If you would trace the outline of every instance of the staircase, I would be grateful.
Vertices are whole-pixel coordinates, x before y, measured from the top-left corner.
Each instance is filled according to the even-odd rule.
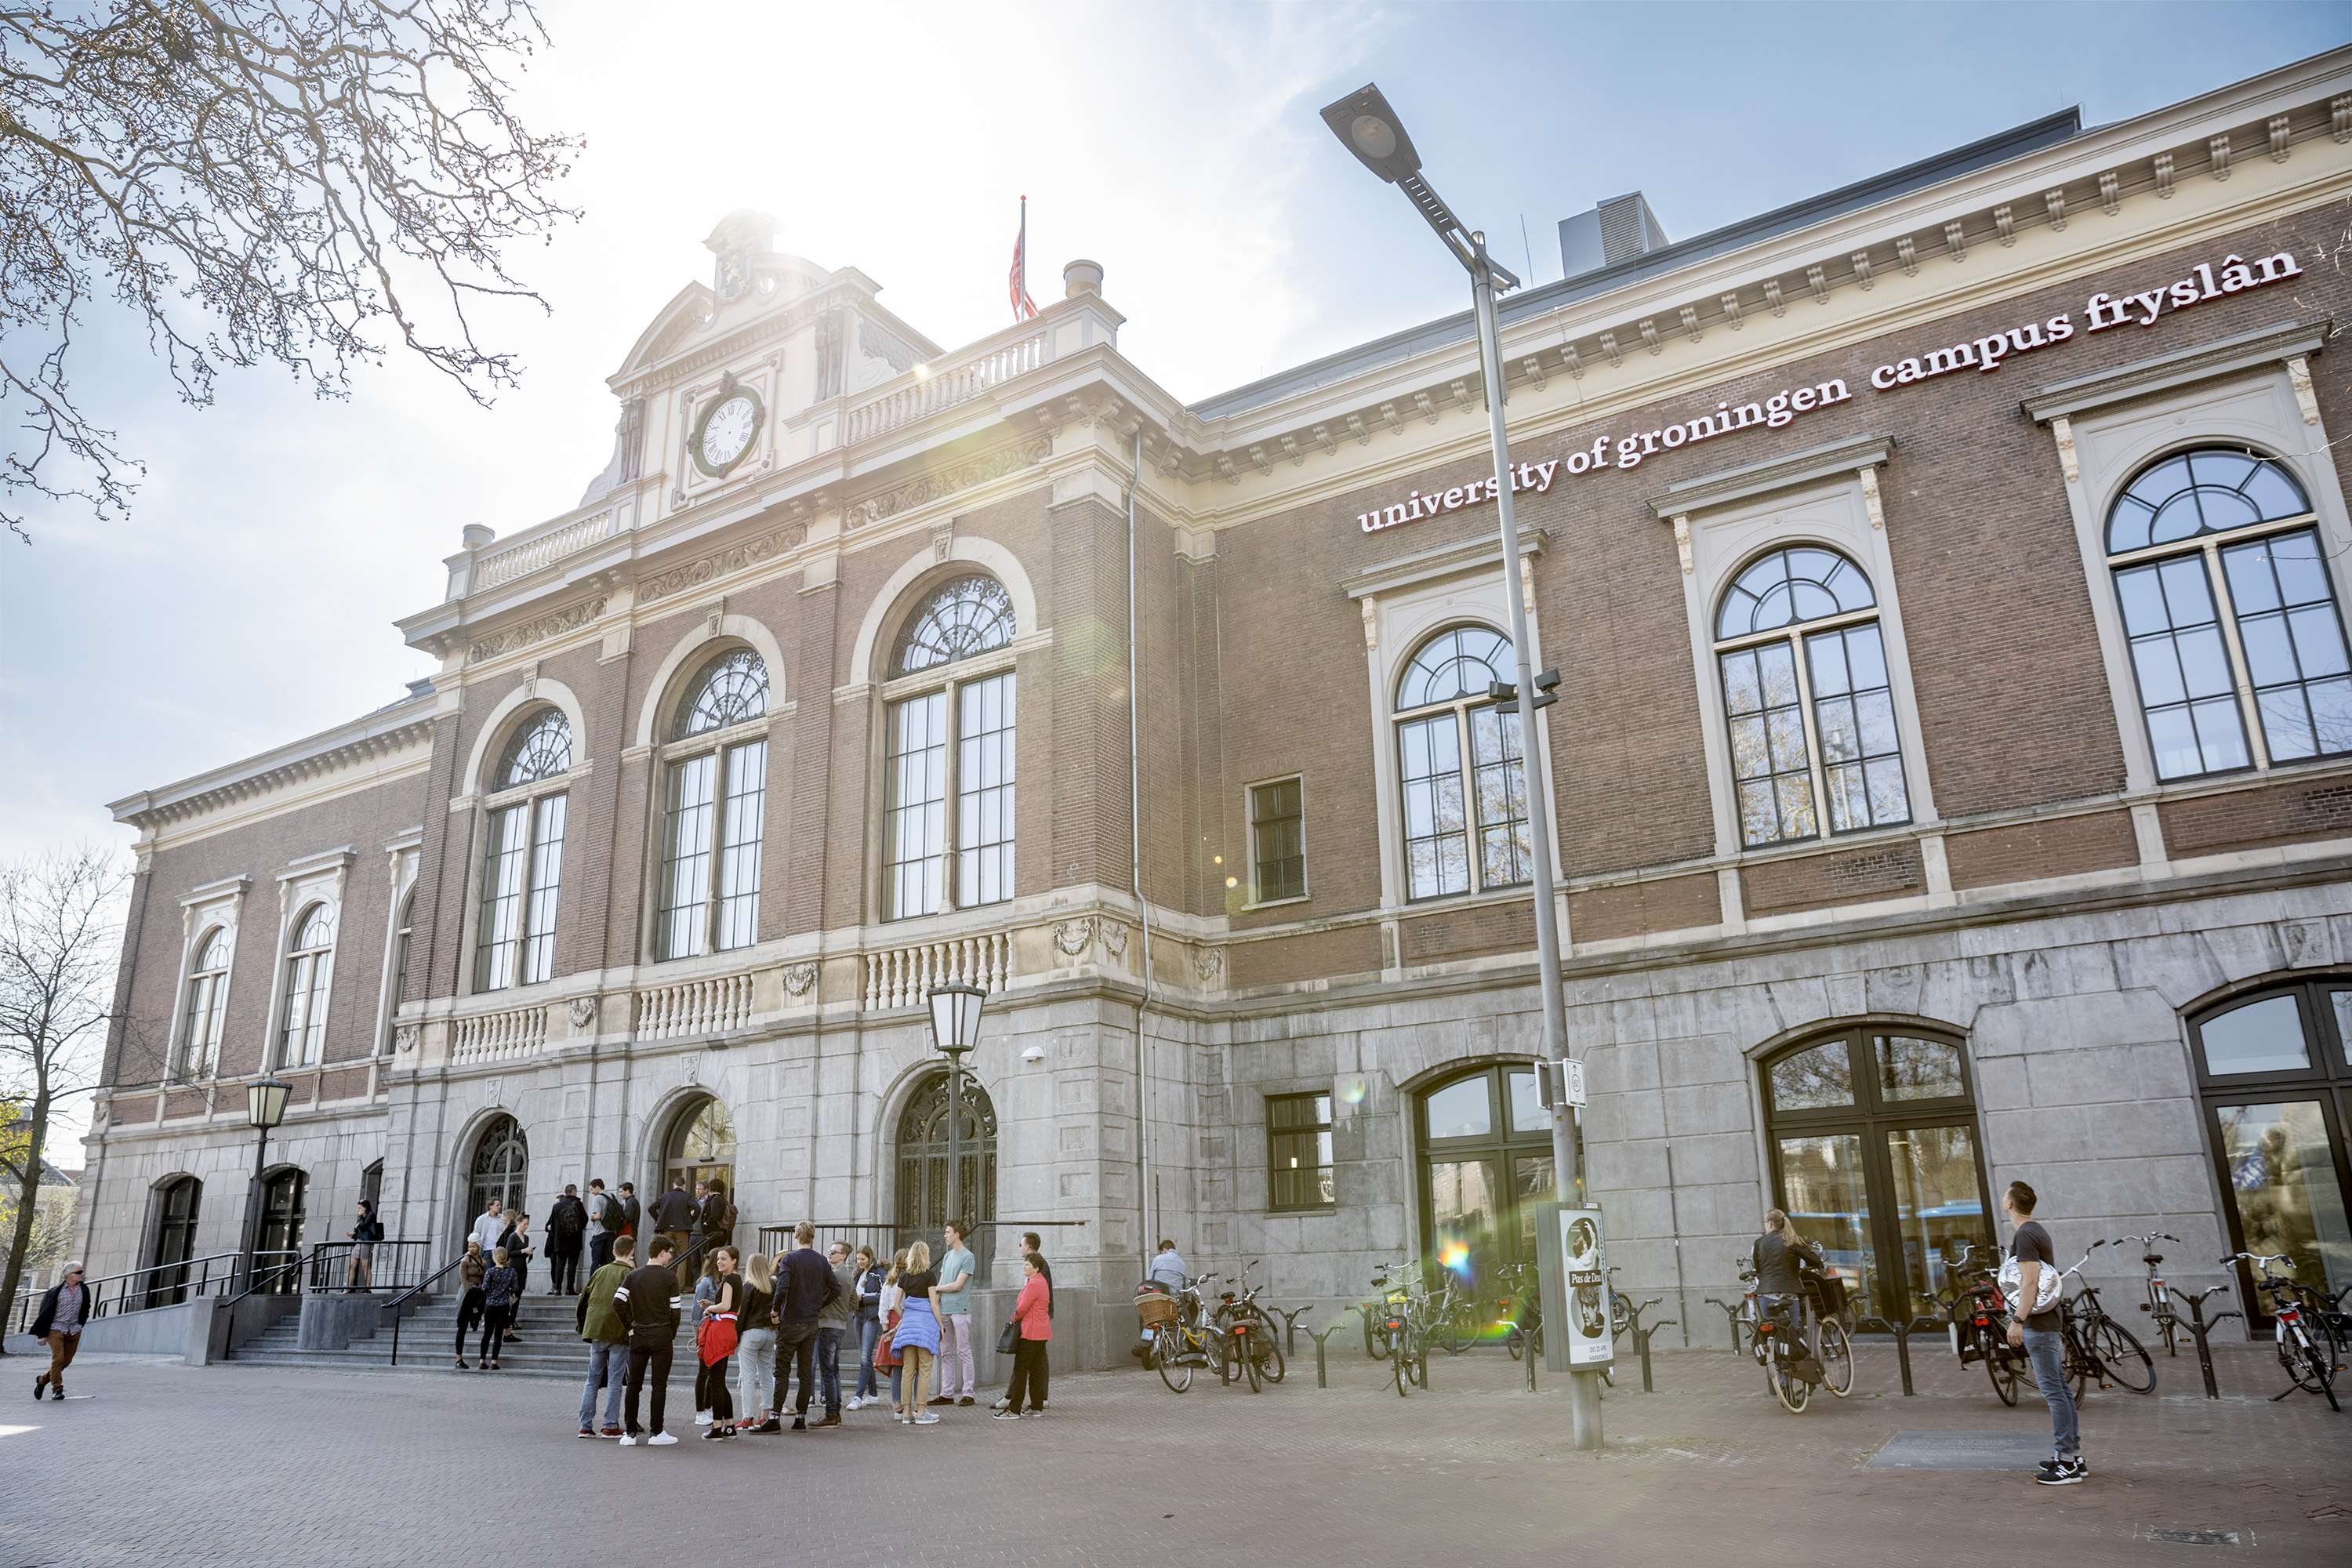
[[[233,1363],[325,1369],[454,1373],[454,1344],[459,1296],[439,1295],[423,1299],[400,1327],[398,1368],[392,1366],[393,1331],[388,1321],[372,1340],[356,1340],[341,1351],[304,1350],[299,1344],[299,1315],[292,1313],[232,1352]],[[536,1289],[525,1298],[520,1316],[521,1340],[509,1337],[500,1353],[500,1376],[532,1376],[584,1382],[588,1352],[575,1327],[576,1298],[549,1296]],[[682,1318],[670,1375],[673,1391],[691,1387],[695,1353],[689,1310]],[[466,1357],[472,1363],[481,1342],[478,1324],[467,1336]]]

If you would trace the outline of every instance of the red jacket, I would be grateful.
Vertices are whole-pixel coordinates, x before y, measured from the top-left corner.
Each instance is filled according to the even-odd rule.
[[[1043,1275],[1032,1275],[1024,1282],[1013,1309],[1013,1320],[1020,1324],[1020,1338],[1025,1341],[1048,1342],[1052,1337],[1051,1321],[1048,1310],[1048,1286]]]

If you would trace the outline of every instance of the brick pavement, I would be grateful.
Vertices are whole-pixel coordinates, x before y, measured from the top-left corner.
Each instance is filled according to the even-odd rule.
[[[1717,1352],[1661,1353],[1657,1395],[1641,1396],[1633,1366],[1604,1406],[1610,1443],[1596,1458],[1571,1449],[1559,1381],[1525,1394],[1519,1369],[1491,1351],[1433,1361],[1433,1390],[1401,1401],[1359,1352],[1333,1356],[1331,1389],[1317,1390],[1308,1352],[1287,1383],[1259,1396],[1202,1382],[1180,1398],[1140,1373],[1057,1377],[1054,1415],[1013,1426],[952,1410],[939,1427],[910,1429],[863,1414],[837,1432],[628,1451],[572,1437],[572,1391],[474,1374],[319,1372],[89,1358],[74,1368],[75,1401],[0,1405],[0,1564],[401,1564],[478,1554],[455,1510],[499,1521],[500,1562],[529,1564],[589,1560],[611,1514],[650,1508],[761,1528],[806,1515],[829,1540],[861,1542],[860,1562],[1085,1563],[1154,1559],[1282,1564],[1557,1562],[1579,1548],[1599,1563],[1937,1563],[1994,1552],[2000,1529],[2026,1525],[2037,1562],[2142,1563],[2222,1549],[2153,1542],[2154,1530],[2236,1530],[2264,1563],[2342,1563],[2352,1558],[2352,1419],[2305,1395],[2270,1405],[2274,1370],[2257,1350],[2226,1357],[2221,1403],[2199,1398],[2193,1362],[2167,1363],[2156,1397],[2093,1393],[2083,1415],[2093,1482],[2045,1492],[2019,1476],[1865,1468],[1869,1458],[1899,1431],[2047,1432],[2038,1400],[2011,1409],[1928,1346],[1916,1360],[1921,1396],[1900,1398],[1892,1350],[1864,1347],[1853,1397],[1789,1417],[1770,1401],[1753,1365]],[[717,1549],[729,1538],[708,1523],[676,1538]]]

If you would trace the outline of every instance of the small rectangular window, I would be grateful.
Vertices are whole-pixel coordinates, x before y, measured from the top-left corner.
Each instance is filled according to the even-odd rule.
[[[1331,1134],[1331,1097],[1328,1094],[1308,1093],[1266,1097],[1269,1154],[1269,1208],[1278,1211],[1311,1210],[1336,1206]]]
[[[1253,900],[1261,902],[1306,897],[1307,890],[1303,831],[1303,780],[1297,776],[1250,787]]]

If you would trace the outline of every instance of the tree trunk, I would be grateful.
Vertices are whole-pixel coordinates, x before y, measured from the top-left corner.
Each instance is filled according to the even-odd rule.
[[[43,1162],[43,1151],[51,1103],[45,1081],[36,1092],[29,1117],[30,1131],[14,1233],[9,1238],[5,1271],[0,1273],[0,1310],[13,1310],[34,1228]],[[5,1356],[5,1334],[11,1326],[0,1322],[0,1356]]]

